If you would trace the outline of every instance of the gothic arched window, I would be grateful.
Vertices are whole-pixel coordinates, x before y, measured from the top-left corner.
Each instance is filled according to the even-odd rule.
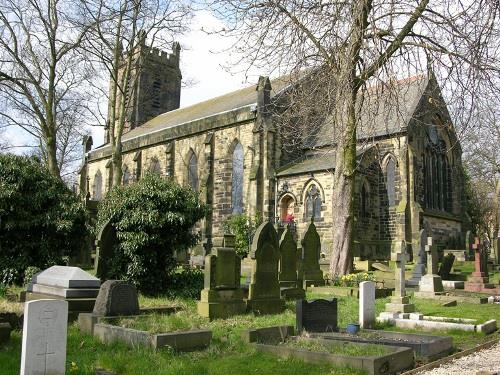
[[[243,146],[239,142],[235,147],[233,152],[232,159],[232,214],[241,214],[243,211],[243,196],[244,158]]]
[[[102,198],[102,185],[103,181],[102,180],[102,176],[100,171],[97,171],[94,177],[93,192],[93,196],[94,200],[101,200]]]
[[[387,162],[386,167],[386,182],[388,202],[389,206],[393,206],[395,205],[396,195],[395,187],[396,169],[396,164],[393,158],[391,157],[390,157]]]
[[[130,183],[131,179],[131,174],[127,166],[125,164],[123,167],[123,175],[122,177],[123,185],[127,185]]]
[[[306,196],[305,202],[305,206],[306,220],[310,220],[312,218],[316,219],[321,217],[321,204],[322,204],[320,192],[315,184],[312,184],[309,189]]]
[[[198,191],[198,163],[196,155],[192,151],[191,153],[188,165],[188,183],[194,191]]]
[[[151,160],[150,171],[153,173],[157,174],[161,174],[161,169],[160,164],[157,158],[156,157]]]

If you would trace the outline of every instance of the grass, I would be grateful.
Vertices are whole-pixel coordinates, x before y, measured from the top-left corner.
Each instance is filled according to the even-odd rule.
[[[284,343],[288,347],[310,351],[331,353],[332,354],[357,357],[372,356],[381,356],[390,353],[391,351],[387,346],[372,344],[361,344],[350,342],[337,342],[333,341],[327,344],[320,341],[301,336],[294,340],[289,340]]]

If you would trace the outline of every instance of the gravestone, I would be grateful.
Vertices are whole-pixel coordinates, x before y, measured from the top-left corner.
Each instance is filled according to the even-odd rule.
[[[396,313],[410,313],[415,311],[415,306],[409,303],[409,298],[406,294],[405,285],[405,268],[407,257],[407,250],[405,241],[401,241],[396,243],[391,255],[391,260],[396,263],[395,276],[395,290],[394,295],[391,299],[391,302],[385,305],[385,311]]]
[[[225,318],[245,312],[246,306],[243,297],[243,291],[240,287],[241,269],[241,261],[234,248],[234,236],[226,234],[224,237],[214,238],[213,246],[210,254],[205,257],[204,288],[201,292],[201,297],[197,307],[199,315],[212,319]]]
[[[107,280],[101,286],[93,311],[93,315],[106,316],[122,316],[139,315],[140,312],[136,287],[127,282],[120,280]]]
[[[68,318],[68,302],[61,300],[38,300],[25,303],[23,330],[21,362],[21,375],[65,375],[66,359],[67,326]]]
[[[296,323],[297,331],[299,334],[303,331],[310,332],[317,332],[321,333],[326,332],[334,332],[338,331],[337,312],[337,299],[334,298],[330,301],[323,299],[314,300],[310,302],[306,300],[300,300],[296,301]]]
[[[67,301],[70,313],[88,312],[92,311],[97,296],[99,292],[100,280],[77,267],[61,266],[53,266],[33,276],[31,283],[27,287],[26,300],[51,299],[63,299]]]
[[[5,343],[9,341],[10,337],[10,334],[12,330],[11,325],[8,323],[7,322],[3,323],[0,322],[0,346]]]
[[[434,245],[432,237],[428,237],[426,247],[425,247],[427,255],[427,274],[421,278],[419,285],[419,291],[415,292],[415,296],[423,298],[427,298],[437,296],[435,295],[443,294],[444,290],[441,277],[438,274],[438,256],[437,249],[436,245]]]
[[[426,256],[425,247],[427,243],[427,233],[425,229],[421,229],[419,233],[419,251],[416,257],[416,263],[413,270],[411,278],[405,283],[410,286],[418,286],[420,281],[422,277],[426,272],[425,261],[426,263]]]
[[[312,285],[316,286],[320,286],[324,285],[323,273],[320,268],[319,260],[321,251],[321,243],[320,238],[313,221],[311,219],[311,222],[308,226],[302,241],[303,259],[303,270],[305,287]]]
[[[361,328],[374,328],[375,320],[375,283],[371,281],[364,281],[359,284],[359,323]]]
[[[495,257],[494,262],[497,266],[498,265],[500,264],[500,232],[498,237],[493,241],[494,243],[494,247]]]
[[[115,249],[118,243],[117,233],[115,228],[109,221],[103,225],[96,238],[96,251],[95,266],[96,276],[103,280],[108,279],[109,267],[107,263],[108,260],[112,259]]]
[[[278,277],[278,265],[280,256],[278,239],[276,231],[271,223],[267,222],[260,225],[257,229],[254,236],[249,257],[253,260],[252,265],[251,281],[249,287],[249,297],[247,301],[247,308],[259,314],[270,314],[279,313],[284,310],[284,301],[280,296],[280,289]]]
[[[477,292],[481,292],[485,290],[492,289],[495,287],[489,283],[489,278],[483,270],[484,266],[481,264],[484,263],[484,259],[481,253],[481,246],[480,239],[476,238],[474,243],[472,246],[475,253],[475,271],[468,277],[467,281],[464,285],[464,289],[467,291]]]
[[[281,296],[286,299],[305,299],[305,292],[302,288],[302,284],[298,284],[298,269],[297,246],[289,226],[282,233],[279,245],[280,254],[279,271],[279,280]]]
[[[473,251],[472,245],[474,241],[473,236],[471,231],[470,230],[466,232],[465,239],[465,249],[467,253],[468,257],[468,259],[474,259],[474,249]]]
[[[444,280],[449,279],[450,275],[453,265],[455,258],[454,254],[449,253],[443,257],[440,268],[439,267],[438,275]]]

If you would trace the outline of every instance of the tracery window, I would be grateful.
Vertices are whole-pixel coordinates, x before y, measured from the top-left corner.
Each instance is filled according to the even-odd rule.
[[[387,162],[386,167],[386,183],[388,202],[389,206],[394,206],[396,201],[395,181],[396,175],[396,164],[393,158],[391,157],[390,157]]]
[[[123,168],[123,174],[122,178],[123,184],[124,186],[128,185],[131,181],[131,174],[127,165],[124,165]]]
[[[191,152],[191,153],[188,164],[188,183],[194,191],[198,191],[198,161],[196,156],[194,152]]]
[[[158,174],[161,174],[161,169],[160,164],[157,158],[153,158],[151,161],[150,170],[152,173]]]
[[[243,211],[243,199],[244,161],[244,157],[243,146],[239,142],[235,147],[233,152],[232,159],[232,214],[241,214]]]
[[[94,200],[101,200],[102,198],[102,183],[103,183],[102,179],[102,175],[100,171],[97,171],[94,177],[93,192],[93,196]]]
[[[306,220],[310,220],[312,218],[317,219],[321,217],[321,203],[322,205],[321,195],[319,190],[315,184],[312,184],[308,190],[306,196],[305,202],[305,206]]]

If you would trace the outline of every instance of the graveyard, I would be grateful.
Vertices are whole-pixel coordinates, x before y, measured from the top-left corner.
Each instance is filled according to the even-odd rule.
[[[499,340],[497,323],[500,319],[498,295],[500,273],[484,264],[478,238],[471,246],[475,260],[450,261],[447,257],[439,262],[432,237],[426,237],[417,260],[408,263],[407,244],[403,241],[396,243],[382,272],[375,270],[354,272],[336,283],[326,277],[320,266],[319,252],[320,242],[314,223],[310,224],[300,248],[291,235],[290,228],[277,229],[266,221],[257,228],[246,263],[252,266],[248,269],[241,268],[243,261],[234,252],[234,235],[227,234],[214,240],[214,246],[205,259],[203,288],[199,292],[199,298],[151,296],[138,292],[133,283],[117,280],[100,281],[94,268],[84,270],[78,267],[54,266],[35,274],[26,287],[12,286],[5,290],[0,301],[0,360],[3,374],[196,374],[226,374],[230,372],[241,374],[302,374],[308,372],[319,374],[412,374],[478,351],[498,347]],[[466,280],[462,289],[454,289],[455,284],[443,282],[440,273],[449,278]],[[377,288],[388,289],[389,293],[376,293]],[[418,273],[418,287],[413,283]]]

